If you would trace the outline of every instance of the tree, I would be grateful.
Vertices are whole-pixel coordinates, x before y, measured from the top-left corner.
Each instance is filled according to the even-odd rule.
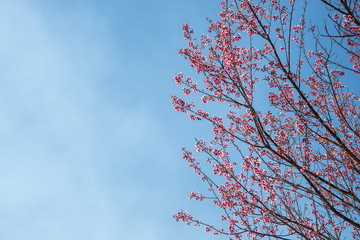
[[[192,94],[195,102],[188,102],[175,95],[171,98],[175,110],[188,114],[191,120],[205,120],[212,125],[213,136],[211,140],[195,140],[196,151],[206,156],[203,161],[183,147],[183,157],[209,186],[209,194],[191,193],[190,197],[200,201],[211,200],[222,212],[217,225],[206,223],[196,219],[186,211],[177,212],[173,218],[198,226],[204,226],[207,232],[228,235],[230,239],[242,239],[246,237],[253,239],[340,239],[349,238],[360,239],[360,126],[359,97],[344,86],[344,82],[349,83],[360,80],[360,3],[356,0],[322,0],[318,1],[274,0],[229,0],[221,2],[221,10],[218,21],[209,19],[208,34],[196,39],[193,31],[187,23],[183,25],[184,36],[189,46],[179,50],[179,54],[185,57],[202,77],[200,82],[179,73],[175,78],[176,85],[184,85],[183,94]],[[318,16],[312,20],[323,18],[320,23],[312,23],[308,14],[312,4],[316,4]],[[212,109],[215,114],[202,110],[198,105]]]

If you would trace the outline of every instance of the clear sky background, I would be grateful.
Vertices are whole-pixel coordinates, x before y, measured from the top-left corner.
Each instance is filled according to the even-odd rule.
[[[187,210],[206,219],[213,217],[210,210],[203,211],[202,204],[187,199],[189,192],[199,190],[205,187],[181,157],[180,146],[192,146],[194,137],[202,138],[208,128],[200,123],[190,122],[185,115],[175,112],[171,105],[170,95],[181,91],[174,84],[173,77],[179,72],[191,72],[186,61],[177,55],[177,50],[185,45],[181,28],[182,23],[189,22],[199,34],[207,28],[205,17],[216,17],[219,11],[219,1],[199,0],[170,1],[166,0],[0,0],[0,240],[155,240],[212,239],[211,235],[199,229],[175,222],[172,218],[173,213],[181,209]]]
[[[146,240],[208,239],[209,234],[176,222],[171,218],[174,212],[185,208],[196,212],[198,204],[187,199],[189,192],[198,189],[193,185],[202,183],[181,158],[181,145],[192,145],[197,127],[183,115],[174,111],[171,105],[170,95],[180,90],[174,85],[173,76],[187,68],[188,63],[178,56],[177,49],[185,45],[180,25],[189,21],[201,31],[205,30],[207,16],[216,16],[219,8],[219,1],[193,0],[172,1],[164,0],[145,1],[101,0],[0,0],[0,235],[0,240],[91,240],[95,239]]]

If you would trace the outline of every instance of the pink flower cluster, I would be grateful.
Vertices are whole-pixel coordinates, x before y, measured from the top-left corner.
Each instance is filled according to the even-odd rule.
[[[183,157],[208,186],[211,197],[207,197],[197,192],[190,193],[190,199],[205,201],[211,199],[215,205],[223,211],[219,227],[196,220],[187,212],[179,212],[174,215],[175,220],[204,226],[206,232],[228,235],[230,239],[242,239],[246,236],[252,239],[286,239],[290,238],[313,239],[340,239],[342,235],[351,235],[356,239],[360,239],[360,224],[357,220],[360,213],[360,97],[348,90],[342,82],[346,78],[356,82],[360,72],[360,20],[356,11],[352,14],[335,14],[328,20],[335,24],[334,29],[327,27],[328,37],[319,34],[306,18],[305,12],[295,12],[295,9],[306,9],[302,1],[261,0],[257,1],[239,0],[221,1],[221,10],[218,21],[209,20],[208,34],[196,39],[193,31],[188,24],[183,25],[184,37],[189,44],[178,52],[187,59],[202,79],[184,77],[181,72],[174,78],[176,85],[183,85],[184,99],[172,95],[172,103],[175,110],[188,114],[191,120],[205,120],[212,125],[212,140],[196,140],[194,153],[183,148]],[[204,166],[198,158],[197,154],[205,156]],[[355,5],[348,9],[360,10],[360,6]],[[345,49],[345,53],[336,55]]]

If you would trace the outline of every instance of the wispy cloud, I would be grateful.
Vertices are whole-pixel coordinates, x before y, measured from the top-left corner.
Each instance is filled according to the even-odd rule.
[[[111,39],[103,35],[100,41],[97,34],[107,34],[106,25],[96,24],[96,18],[89,8],[75,15],[59,16],[50,19],[40,8],[25,1],[0,1],[0,7],[0,121],[0,190],[2,194],[0,201],[0,236],[4,239],[118,239],[120,219],[115,216],[116,204],[110,196],[98,171],[99,143],[96,139],[101,131],[96,124],[96,102],[101,100],[96,94],[96,86],[101,80],[101,76],[106,76],[110,62],[106,43],[111,45]],[[78,14],[88,17],[82,21]]]
[[[167,19],[178,11],[164,1],[156,1],[156,5],[139,3],[142,16],[135,7],[127,16],[127,8],[132,7],[129,1],[114,1],[125,16],[119,16],[120,28],[103,12],[99,11],[100,1],[85,1],[0,0],[0,224],[0,239],[34,239],[38,240],[59,239],[131,239],[135,240],[184,239],[183,235],[174,235],[171,229],[175,224],[170,216],[181,204],[177,205],[178,197],[185,198],[181,183],[193,181],[178,170],[180,160],[179,145],[173,146],[173,116],[166,115],[171,109],[168,91],[171,73],[166,72],[170,67],[169,46],[164,46],[162,41],[174,38],[165,34],[171,28]],[[171,10],[162,16],[156,16],[155,27],[150,20],[158,6],[167,6]],[[152,31],[150,27],[159,28],[164,20],[166,29]],[[176,224],[180,233],[185,227]],[[116,9],[111,11],[112,17],[118,14]],[[171,56],[177,57],[175,48]],[[182,234],[190,233],[187,227]],[[165,107],[170,110],[159,109]]]

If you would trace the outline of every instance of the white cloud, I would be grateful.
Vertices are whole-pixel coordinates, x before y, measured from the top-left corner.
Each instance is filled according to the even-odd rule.
[[[176,164],[171,163],[172,151],[168,149],[166,139],[161,138],[164,134],[154,115],[146,106],[121,106],[119,98],[114,104],[112,97],[99,94],[97,89],[116,66],[111,51],[114,45],[106,18],[97,14],[90,2],[73,12],[57,12],[30,1],[0,0],[0,193],[0,239],[34,239],[39,240],[46,239],[108,239],[159,239],[159,234],[164,226],[155,210],[163,208],[169,191],[163,191],[170,187],[162,182],[162,177],[169,177]],[[143,220],[140,227],[139,219]]]
[[[93,31],[86,21],[77,22],[78,26],[84,24],[83,31],[72,30],[62,31],[59,23],[51,23],[52,19],[46,19],[41,9],[24,1],[0,1],[0,154],[0,190],[2,194],[0,201],[0,238],[6,239],[117,239],[120,230],[117,226],[119,221],[114,212],[117,208],[115,201],[111,198],[97,169],[96,157],[96,139],[97,131],[93,130],[95,114],[91,105],[97,100],[92,86],[96,85],[99,76],[107,73],[109,61],[104,43],[93,39],[104,26],[95,26]],[[71,16],[65,16],[62,28],[72,28]],[[60,31],[48,29],[52,26],[58,25]],[[87,16],[95,18],[90,11]]]

